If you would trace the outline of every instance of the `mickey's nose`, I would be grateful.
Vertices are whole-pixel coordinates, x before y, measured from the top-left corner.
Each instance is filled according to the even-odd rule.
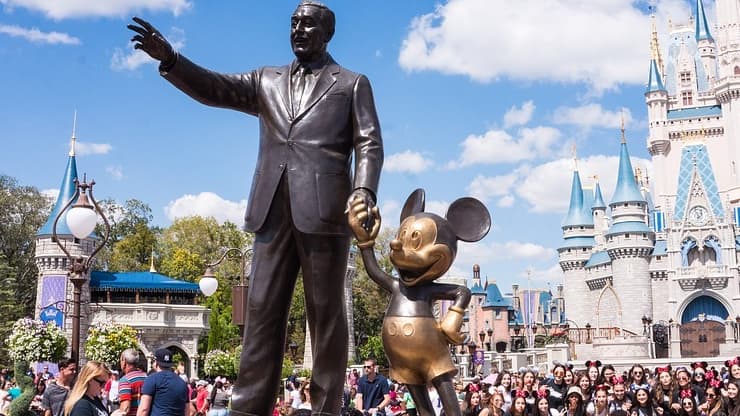
[[[400,250],[402,247],[402,242],[398,239],[394,239],[390,242],[390,246],[392,250]]]

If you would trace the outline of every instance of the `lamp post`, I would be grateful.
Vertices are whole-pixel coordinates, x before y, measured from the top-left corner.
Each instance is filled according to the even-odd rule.
[[[474,376],[474,369],[475,365],[474,364],[475,354],[477,346],[475,342],[472,339],[468,344],[468,351],[470,355],[469,364],[469,376],[472,377]]]
[[[485,331],[481,330],[478,335],[479,335],[480,342],[481,348],[482,350],[484,347],[485,338],[486,334]]]
[[[295,361],[295,359],[297,352],[298,345],[293,341],[291,341],[289,345],[290,352],[292,360]]]
[[[515,333],[515,338],[513,341],[513,347],[514,352],[519,350],[518,345],[519,338],[522,327],[522,325],[517,322],[513,325],[514,335]]]
[[[78,367],[79,365],[80,329],[80,309],[82,288],[88,279],[88,273],[94,258],[107,242],[110,230],[110,226],[107,219],[94,198],[93,193],[94,179],[88,184],[84,175],[82,184],[75,178],[75,193],[54,219],[52,231],[52,238],[64,253],[69,260],[68,275],[73,286],[72,342],[71,349],[71,358]],[[105,226],[105,234],[104,238],[88,257],[80,256],[73,256],[62,243],[57,236],[57,226],[60,218],[66,212],[66,224],[76,239],[82,240],[88,237],[97,224],[98,214],[102,219]]]
[[[586,334],[587,338],[586,339],[586,343],[591,343],[591,324],[587,322],[585,325],[585,328],[587,332]]]
[[[206,270],[199,282],[199,286],[203,294],[208,297],[214,294],[218,288],[218,281],[215,276],[213,269],[226,259],[229,254],[234,254],[241,259],[241,264],[239,278],[239,283],[232,286],[232,317],[233,323],[239,327],[240,337],[243,337],[246,313],[246,309],[248,293],[249,274],[250,260],[253,253],[253,248],[240,249],[238,248],[228,248],[217,261],[206,265]]]
[[[493,340],[492,336],[493,334],[493,329],[489,327],[486,331],[488,336],[487,350],[490,351],[492,350]]]

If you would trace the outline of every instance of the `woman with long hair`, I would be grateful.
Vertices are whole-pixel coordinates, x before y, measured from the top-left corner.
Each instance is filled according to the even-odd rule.
[[[301,384],[299,392],[301,397],[301,403],[297,409],[306,409],[311,410],[311,403],[310,388],[311,382],[310,378],[306,378]]]
[[[605,384],[600,384],[602,385],[597,385],[594,389],[594,397],[593,401],[588,404],[586,408],[586,412],[588,416],[608,416],[608,394],[609,386]]]
[[[601,361],[597,360],[590,360],[585,362],[586,369],[586,373],[590,381],[591,386],[593,387],[597,384],[600,374],[599,367],[601,367]]]
[[[740,381],[740,357],[735,357],[725,361],[725,367],[728,368],[729,373],[728,374],[728,381]]]
[[[676,370],[674,375],[676,383],[676,388],[673,393],[671,406],[674,411],[678,413],[682,407],[682,399],[687,396],[691,396],[695,403],[704,403],[704,390],[696,388],[691,384],[691,375],[686,367],[681,367]]]
[[[528,393],[522,390],[516,390],[512,396],[512,403],[511,407],[508,412],[505,413],[505,416],[527,416],[526,406],[526,400]]]
[[[597,380],[597,385],[607,385],[611,387],[611,382],[616,373],[615,367],[610,364],[605,364],[602,368],[599,378]]]
[[[675,384],[671,375],[671,366],[669,365],[663,367],[658,367],[655,369],[655,373],[657,380],[653,389],[652,398],[655,405],[661,408],[664,414],[668,414],[671,410],[671,404],[673,395],[675,388]]]
[[[628,372],[629,384],[630,391],[634,394],[638,388],[644,388],[649,390],[650,388],[648,381],[648,377],[647,373],[642,365],[638,364],[634,364]],[[670,366],[667,367],[670,369]]]
[[[659,415],[663,414],[662,407],[660,411],[656,411],[653,406],[652,400],[650,400],[648,388],[640,386],[642,387],[637,387],[636,391],[634,392],[635,400],[631,410],[631,416],[650,416]]]
[[[502,394],[504,401],[503,409],[505,413],[510,409],[512,401],[512,377],[511,373],[507,370],[503,370],[499,375],[494,385],[498,391]]]
[[[575,380],[575,376],[572,368],[570,367],[566,367],[565,375],[564,376],[564,380],[565,384],[569,387],[573,385],[574,385]]]
[[[592,397],[593,391],[591,384],[591,380],[586,372],[579,372],[576,377],[575,386],[579,388],[583,396],[584,401],[590,401]]]
[[[224,385],[223,381],[218,380],[214,385],[208,399],[209,407],[207,415],[210,416],[228,416],[228,408],[230,396]]]
[[[494,393],[490,395],[490,398],[488,406],[484,407],[479,414],[479,416],[503,416],[505,412],[504,413],[503,407],[504,401],[503,396],[499,391],[494,391]]]
[[[712,379],[705,391],[705,403],[699,406],[699,409],[704,416],[726,416],[725,410],[723,408],[721,389],[722,382],[718,379]],[[714,370],[710,370],[705,374],[709,375]]]
[[[461,404],[461,410],[463,416],[478,416],[482,409],[480,402],[481,397],[480,392],[474,389],[471,389],[467,391],[465,398]]]
[[[526,369],[522,374],[522,390],[527,392],[526,400],[527,408],[527,413],[532,414],[534,413],[535,401],[537,388],[536,386],[537,376],[535,372],[531,369]]]
[[[725,411],[728,416],[740,416],[740,380],[731,380],[733,381],[728,381],[726,385],[727,397],[725,401]]]
[[[546,389],[539,389],[536,394],[536,397],[534,409],[532,416],[559,416],[560,413],[557,408],[551,407],[550,402],[550,392]]]
[[[620,410],[628,413],[632,405],[632,401],[626,393],[626,388],[624,378],[621,376],[614,376],[611,383],[612,387],[612,396],[608,406],[608,415],[616,415]]]
[[[680,402],[681,408],[678,412],[678,416],[699,416],[696,402],[695,402],[690,390],[684,390],[680,392],[681,397]]]
[[[95,361],[88,361],[82,369],[78,376],[77,380],[69,394],[64,405],[64,415],[69,416],[96,416],[109,414],[106,408],[100,398],[102,392],[112,372],[103,363]]]

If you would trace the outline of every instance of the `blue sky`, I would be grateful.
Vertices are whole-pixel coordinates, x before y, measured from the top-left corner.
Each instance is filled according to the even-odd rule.
[[[643,93],[648,73],[650,22],[648,6],[655,6],[661,39],[665,39],[668,21],[686,22],[695,2],[686,0],[637,1],[615,0],[516,0],[382,1],[370,2],[326,0],[337,16],[337,31],[328,49],[340,64],[370,77],[382,126],[386,160],[378,197],[385,225],[397,226],[400,207],[408,194],[418,186],[427,189],[427,209],[443,214],[447,205],[459,197],[473,195],[484,201],[493,215],[493,231],[478,244],[463,244],[451,274],[469,276],[473,263],[480,263],[482,275],[508,289],[531,273],[533,287],[561,282],[556,250],[562,239],[560,223],[567,208],[573,166],[572,149],[576,145],[582,181],[589,186],[597,174],[608,203],[616,180],[620,117],[623,110],[629,147],[635,165],[651,172],[646,146],[647,118]],[[289,19],[297,1],[119,0],[111,3],[94,0],[0,0],[0,81],[2,144],[0,171],[48,192],[58,188],[66,162],[74,110],[78,111],[78,169],[96,180],[97,198],[139,199],[152,206],[156,224],[166,225],[179,216],[202,214],[241,223],[257,154],[258,120],[242,113],[206,107],[186,97],[158,75],[154,62],[132,52],[126,27],[133,14],[150,21],[191,60],[220,72],[237,72],[290,62]],[[714,22],[714,0],[704,0],[710,22]]]

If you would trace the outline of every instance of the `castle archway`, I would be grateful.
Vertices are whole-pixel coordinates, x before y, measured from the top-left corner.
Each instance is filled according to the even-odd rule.
[[[681,340],[681,356],[685,358],[692,357],[713,357],[719,355],[719,345],[725,340],[725,321],[729,315],[727,307],[718,299],[711,295],[701,294],[686,303],[681,314],[680,336]]]

